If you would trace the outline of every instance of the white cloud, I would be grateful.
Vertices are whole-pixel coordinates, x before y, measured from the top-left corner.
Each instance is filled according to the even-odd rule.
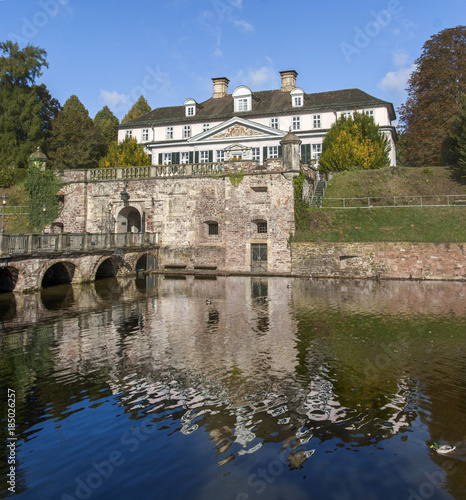
[[[409,55],[406,51],[402,50],[398,50],[398,51],[392,53],[393,59],[393,65],[396,67],[402,67],[407,65],[409,60]]]
[[[124,94],[121,94],[116,91],[101,90],[99,97],[107,106],[117,108],[128,107],[129,103],[128,102],[128,96]]]
[[[383,79],[379,83],[379,87],[384,90],[391,92],[402,93],[406,89],[408,80],[412,72],[417,68],[414,64],[409,67],[399,69],[395,71],[389,72],[385,75]]]
[[[236,80],[241,82],[255,89],[262,90],[267,87],[272,87],[276,84],[278,80],[278,76],[277,72],[270,66],[263,66],[257,69],[250,68],[246,71],[241,70],[236,76]]]

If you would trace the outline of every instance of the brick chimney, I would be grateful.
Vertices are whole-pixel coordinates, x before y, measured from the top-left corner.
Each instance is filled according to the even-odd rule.
[[[289,71],[282,71],[280,72],[281,78],[281,91],[284,92],[289,92],[295,88],[296,88],[296,79],[298,75],[297,71],[291,70],[287,70]]]
[[[219,77],[221,78],[212,78],[213,84],[213,98],[220,98],[225,97],[228,93],[228,89],[229,79],[228,79],[224,77]]]

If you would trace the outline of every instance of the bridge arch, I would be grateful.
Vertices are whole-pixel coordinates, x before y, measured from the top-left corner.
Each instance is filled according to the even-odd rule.
[[[47,288],[58,285],[71,284],[75,275],[76,269],[76,265],[70,262],[66,261],[60,261],[56,262],[47,268],[43,274],[40,284],[40,288]]]
[[[97,261],[91,274],[94,280],[98,280],[116,276],[121,273],[122,268],[126,269],[126,271],[131,272],[132,270],[131,266],[119,255],[113,255],[111,256],[105,256]]]
[[[157,254],[152,252],[146,252],[142,252],[135,255],[133,261],[134,263],[132,267],[134,268],[136,272],[141,271],[148,271],[157,269],[158,265]]]
[[[115,232],[121,233],[128,232],[141,232],[142,226],[142,219],[141,214],[138,209],[133,206],[125,206],[118,214],[117,216]]]
[[[18,278],[18,269],[10,266],[0,267],[0,293],[8,293],[13,291],[16,285]]]

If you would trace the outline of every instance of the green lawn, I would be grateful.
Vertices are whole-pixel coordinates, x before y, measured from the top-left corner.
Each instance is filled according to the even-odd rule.
[[[297,231],[294,240],[298,242],[309,241],[352,242],[375,241],[435,242],[466,242],[466,207],[425,207],[427,208],[354,209],[346,210],[313,208],[308,211],[307,230]]]
[[[409,207],[389,208],[365,208],[347,209],[309,208],[301,219],[294,241],[299,242],[311,241],[320,242],[354,242],[395,241],[418,242],[466,242],[466,205],[453,207],[435,207],[413,208]],[[466,195],[466,186],[452,179],[449,170],[443,167],[433,167],[425,169],[389,168],[373,171],[352,171],[339,174],[329,181],[324,198],[345,198],[389,196],[422,196],[445,195]]]

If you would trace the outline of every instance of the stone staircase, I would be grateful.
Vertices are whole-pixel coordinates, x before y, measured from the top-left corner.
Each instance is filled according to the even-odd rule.
[[[326,184],[327,183],[323,180],[319,180],[316,185],[315,189],[310,202],[311,206],[316,206],[321,204],[321,200],[324,196]]]

